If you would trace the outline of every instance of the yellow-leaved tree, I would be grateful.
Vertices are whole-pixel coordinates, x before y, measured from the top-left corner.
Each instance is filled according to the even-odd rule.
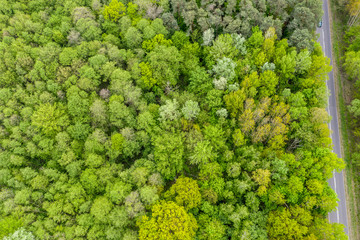
[[[190,240],[194,238],[196,231],[198,227],[196,220],[191,214],[187,213],[184,207],[180,206],[175,203],[171,201],[162,201],[152,207],[152,214],[150,218],[147,216],[143,216],[142,219],[138,222],[139,230],[139,239],[142,240]]]
[[[126,8],[123,3],[119,2],[117,1],[119,0],[112,0],[109,5],[104,7],[103,14],[105,19],[110,20],[115,22],[116,21],[121,17],[125,15],[126,11]]]

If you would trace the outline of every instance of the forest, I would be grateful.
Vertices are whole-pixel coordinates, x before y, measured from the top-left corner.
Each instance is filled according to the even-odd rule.
[[[337,207],[337,196],[327,183],[334,170],[341,171],[346,164],[333,153],[328,125],[330,118],[325,109],[327,103],[326,82],[331,66],[316,39],[314,31],[322,15],[321,0],[97,0],[0,0],[0,240],[64,239],[185,240],[250,240],[257,239],[348,240],[342,224],[329,223],[326,215]]]

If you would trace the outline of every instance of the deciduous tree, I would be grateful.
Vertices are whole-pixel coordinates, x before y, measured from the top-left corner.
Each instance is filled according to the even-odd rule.
[[[152,211],[151,218],[144,216],[138,224],[140,229],[139,232],[139,239],[180,239],[189,240],[193,238],[198,227],[195,219],[192,215],[188,214],[184,208],[175,204],[174,202],[168,202],[162,201],[152,207]]]

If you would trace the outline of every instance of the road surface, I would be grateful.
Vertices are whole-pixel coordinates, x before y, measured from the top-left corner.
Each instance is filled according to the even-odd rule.
[[[348,223],[346,203],[346,199],[344,181],[344,176],[343,172],[339,173],[334,171],[333,178],[329,179],[329,183],[332,188],[336,193],[339,199],[337,209],[329,214],[329,218],[330,222],[340,223],[345,225],[345,231],[348,236]],[[327,82],[328,89],[330,93],[327,110],[330,115],[331,115],[332,119],[329,125],[331,131],[331,135],[333,146],[333,150],[340,158],[342,157],[341,153],[339,132],[338,113],[336,105],[336,96],[334,79],[333,70],[329,74],[329,79]],[[319,41],[323,49],[324,53],[330,60],[330,64],[332,65],[331,41],[330,30],[329,15],[328,0],[323,0],[323,8],[324,14],[322,20],[323,23],[321,28],[318,28],[317,31],[320,35]]]

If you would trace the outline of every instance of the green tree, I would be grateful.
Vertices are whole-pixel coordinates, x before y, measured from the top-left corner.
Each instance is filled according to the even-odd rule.
[[[259,92],[260,98],[265,97],[272,96],[276,91],[277,85],[278,87],[279,80],[275,73],[273,71],[267,70],[260,74],[260,80],[262,83],[262,87],[261,87]]]
[[[164,35],[162,34],[157,34],[159,35],[155,35],[155,37],[150,40],[144,41],[143,40],[142,47],[142,48],[148,51],[151,51],[157,47],[157,46],[162,45],[169,47],[172,45],[172,41],[170,40],[165,39]]]
[[[217,64],[213,66],[212,72],[213,71],[217,77],[223,77],[228,80],[230,81],[234,79],[236,76],[235,69],[236,65],[237,64],[230,59],[225,57],[224,57],[220,59],[217,59]]]
[[[90,107],[90,112],[92,119],[92,125],[96,127],[104,127],[106,124],[108,120],[107,115],[107,107],[104,101],[98,99],[93,102],[93,103]]]
[[[245,144],[246,140],[245,141],[244,136],[240,129],[235,129],[235,130],[232,136],[233,137],[233,141],[235,146],[238,147],[244,144]]]
[[[360,101],[359,99],[356,99],[352,100],[350,107],[349,105],[348,107],[349,111],[356,117],[360,116]]]
[[[120,151],[122,150],[125,139],[122,134],[118,133],[116,133],[111,136],[111,148],[116,151]]]
[[[82,185],[89,195],[90,194],[94,194],[103,191],[103,185],[101,182],[101,178],[100,180],[96,173],[97,172],[93,169],[89,168],[87,169],[81,173],[80,180],[80,181],[82,184]]]
[[[304,239],[304,238],[308,232],[308,227],[301,224],[292,216],[290,211],[286,209],[279,210],[270,212],[268,219],[268,227],[267,225],[269,237],[272,239],[280,239],[278,240],[285,239]]]
[[[60,54],[59,57],[59,62],[63,65],[68,65],[70,66],[74,60],[76,60],[78,58],[76,49],[70,48],[64,48]]]
[[[303,74],[307,73],[311,66],[312,62],[312,61],[309,50],[305,49],[298,54],[296,58],[296,71],[301,74]]]
[[[280,67],[279,72],[281,73],[282,83],[284,84],[288,84],[288,80],[291,79],[292,79],[296,76],[294,75],[296,64],[296,51],[293,51],[282,57],[279,64],[280,64]]]
[[[310,51],[312,51],[313,47],[311,40],[312,40],[312,36],[308,29],[296,29],[291,36],[289,40],[289,43],[293,46],[295,46],[298,50],[302,50],[307,49]]]
[[[192,119],[196,118],[200,111],[200,109],[197,102],[191,101],[193,100],[188,100],[187,102],[186,100],[184,107],[182,108],[182,112],[184,116],[184,118],[188,120],[192,120]]]
[[[76,29],[84,39],[88,40],[86,41],[99,40],[100,38],[102,30],[99,28],[99,24],[95,21],[91,19],[87,18],[81,18],[76,24]]]
[[[118,21],[120,17],[124,16],[126,11],[126,8],[122,2],[118,2],[118,0],[111,0],[110,4],[107,6],[105,6],[103,12],[104,18],[113,21]]]
[[[338,240],[343,240],[348,239],[348,237],[345,233],[342,225],[338,223],[330,223],[325,219],[317,218],[314,223],[312,227],[310,228],[310,232],[314,233],[315,236],[321,239],[331,240],[340,239]]]
[[[156,187],[148,186],[144,186],[144,187],[140,189],[140,196],[143,203],[144,201],[145,205],[150,206],[152,205],[159,200],[159,195],[157,194],[157,190],[158,191]]]
[[[157,82],[158,81],[154,78],[153,77],[153,72],[151,68],[149,63],[141,62],[139,65],[139,66],[141,70],[141,79],[143,83],[146,88],[150,88],[154,86]]]
[[[142,202],[141,203],[140,195],[138,191],[132,191],[125,199],[125,206],[127,213],[128,214],[130,218],[132,218],[140,216],[144,214],[144,206]]]
[[[176,47],[172,46],[171,47],[167,47],[163,45],[160,45],[148,54],[147,58],[152,70],[153,70],[153,74],[154,78],[158,80],[160,85],[164,87],[169,83],[173,86],[177,84],[177,81],[180,74],[180,66],[183,58],[179,52]]]
[[[4,216],[0,221],[0,237],[4,239],[7,236],[11,239],[12,235],[10,236],[7,235],[13,234],[17,231],[17,229],[22,227],[24,223],[23,224],[23,219],[22,219],[17,216],[13,216],[9,215],[11,216]]]
[[[116,182],[110,186],[108,184],[108,189],[107,189],[110,200],[115,204],[121,204],[130,193],[131,191],[132,186],[121,181],[118,181]]]
[[[269,170],[267,169],[257,169],[257,170],[253,172],[253,178],[256,183],[260,186],[258,190],[259,195],[263,195],[267,190],[267,188],[271,180],[270,177],[271,174]]]
[[[34,235],[30,232],[26,231],[24,228],[20,228],[10,235],[3,238],[3,240],[34,240],[36,239]]]
[[[33,114],[31,118],[32,122],[32,126],[33,125],[37,127],[45,134],[50,136],[55,134],[65,128],[69,124],[69,120],[64,108],[62,105],[58,105],[56,104],[52,105],[48,103],[47,104],[43,104],[39,106],[39,107]]]
[[[209,68],[214,64],[217,59],[227,58],[228,59],[232,59],[236,56],[237,56],[239,51],[238,51],[234,45],[233,39],[230,34],[224,34],[218,36],[214,42],[213,40],[213,46],[208,50],[209,54],[206,59],[206,63]]]
[[[178,110],[178,103],[176,99],[171,100],[166,100],[166,104],[161,106],[159,109],[160,120],[163,121],[169,120],[171,121],[178,120],[180,116],[180,112]]]
[[[90,211],[93,216],[98,220],[101,222],[106,222],[108,218],[108,216],[107,216],[111,211],[113,206],[109,200],[105,197],[99,197],[95,199]]]
[[[205,215],[201,215],[199,218],[199,230],[198,235],[199,239],[214,240],[221,240],[226,238],[226,229],[225,225],[223,225],[221,221],[215,218],[210,218],[209,216]]]
[[[135,126],[135,121],[134,114],[132,109],[128,107],[123,103],[114,98],[110,100],[109,107],[109,119],[111,124],[116,127],[121,128],[127,127],[131,127]]]
[[[198,206],[200,204],[201,200],[201,196],[199,187],[196,181],[190,178],[186,177],[179,177],[176,181],[171,187],[165,194],[165,197],[169,199],[174,199],[177,205],[182,206],[187,210],[191,209]]]
[[[228,110],[233,118],[237,116],[240,112],[241,113],[244,107],[244,105],[243,105],[246,98],[246,96],[244,92],[244,89],[240,89],[240,90],[235,91],[228,94],[224,96],[224,100],[226,105],[227,110]]]
[[[182,135],[174,133],[165,132],[161,135],[155,137],[153,141],[154,151],[154,159],[157,166],[158,171],[163,175],[165,179],[171,179],[175,177],[179,172],[180,174],[184,167],[184,149]]]
[[[180,239],[189,240],[193,238],[198,227],[195,218],[191,214],[187,213],[183,207],[177,205],[173,202],[168,202],[162,201],[152,207],[152,211],[151,218],[144,216],[138,224],[139,228],[139,239],[159,239],[163,240],[168,239]]]
[[[205,68],[197,67],[195,70],[190,73],[189,81],[190,83],[188,87],[188,90],[197,94],[201,96],[206,94],[211,88],[212,90],[212,85],[210,79],[210,77]]]
[[[130,27],[126,32],[124,38],[125,42],[127,47],[131,49],[140,47],[141,45],[142,39],[142,35],[139,30],[134,27]]]
[[[205,165],[214,160],[215,160],[218,155],[214,152],[214,149],[209,141],[201,141],[197,143],[189,157],[190,158],[190,162],[191,164],[195,164],[201,166],[201,165]]]
[[[203,32],[203,45],[208,46],[210,46],[211,45],[214,38],[214,30],[211,28],[209,28],[209,29]]]

